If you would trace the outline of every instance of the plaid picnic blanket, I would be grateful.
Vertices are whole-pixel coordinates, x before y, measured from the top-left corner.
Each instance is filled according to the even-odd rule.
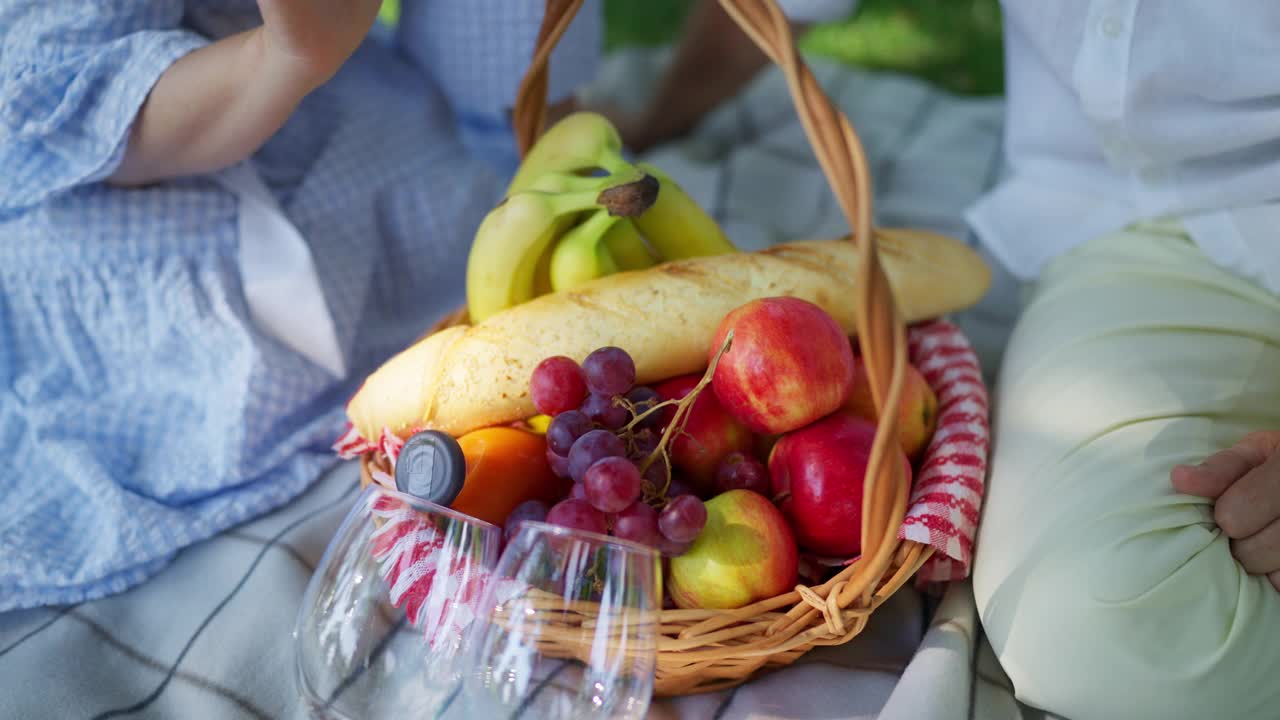
[[[305,718],[294,678],[291,631],[302,592],[328,542],[359,491],[355,463],[341,463],[289,506],[187,549],[155,579],[127,593],[80,605],[0,614],[0,718]],[[867,631],[845,646],[814,650],[792,667],[762,677],[735,690],[654,703],[653,718],[935,718],[939,720],[1041,718],[1042,714],[1018,704],[982,635],[967,582],[951,584],[940,602],[906,587],[877,612]],[[924,227],[971,240],[961,213],[999,173],[1000,101],[951,97],[913,79],[814,62],[817,77],[855,123],[872,161],[878,224]],[[830,236],[848,231],[809,150],[779,71],[770,68],[737,99],[716,111],[687,139],[657,149],[646,158],[671,173],[720,219],[736,242],[750,249],[789,239]],[[954,319],[974,345],[989,380],[1016,304],[1015,286],[1000,277],[991,295],[977,308]],[[659,50],[614,55],[605,65],[600,88],[627,88],[624,101],[642,92],[666,56]]]

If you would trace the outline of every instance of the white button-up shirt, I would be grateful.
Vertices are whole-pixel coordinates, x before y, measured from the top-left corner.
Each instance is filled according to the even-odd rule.
[[[1006,172],[1001,182],[970,211],[968,218],[981,238],[1018,277],[1033,278],[1051,258],[1071,247],[1144,218],[1178,217],[1209,258],[1280,293],[1280,3],[1269,0],[1004,0],[1007,76]]]

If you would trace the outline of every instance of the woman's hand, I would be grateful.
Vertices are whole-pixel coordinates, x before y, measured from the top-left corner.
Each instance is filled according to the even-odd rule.
[[[1219,527],[1231,538],[1231,552],[1249,574],[1267,575],[1272,585],[1280,592],[1280,431],[1264,431],[1250,434],[1234,446],[1211,456],[1198,466],[1176,466],[1171,473],[1172,486],[1179,492],[1215,500],[1214,518]]]
[[[307,75],[315,78],[315,85],[321,84],[330,78],[359,46],[375,22],[382,0],[257,0],[264,21],[263,36],[268,51],[280,58],[294,63]]]

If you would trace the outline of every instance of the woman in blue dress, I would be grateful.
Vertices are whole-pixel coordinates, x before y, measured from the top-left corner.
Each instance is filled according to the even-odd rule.
[[[0,447],[0,610],[79,601],[123,590],[159,570],[178,549],[292,499],[334,460],[328,446],[341,431],[343,402],[356,382],[460,301],[470,233],[500,196],[513,153],[505,114],[530,56],[542,13],[542,0],[410,0],[397,31],[373,28],[380,0],[93,0],[78,3],[0,0]],[[598,11],[584,12],[554,58],[553,97],[590,78],[598,51]]]

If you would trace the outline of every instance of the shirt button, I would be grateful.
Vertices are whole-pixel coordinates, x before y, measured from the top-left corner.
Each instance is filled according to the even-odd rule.
[[[1104,18],[1101,23],[1101,31],[1106,37],[1113,38],[1119,37],[1124,31],[1124,24],[1123,20],[1116,16],[1112,15]]]

